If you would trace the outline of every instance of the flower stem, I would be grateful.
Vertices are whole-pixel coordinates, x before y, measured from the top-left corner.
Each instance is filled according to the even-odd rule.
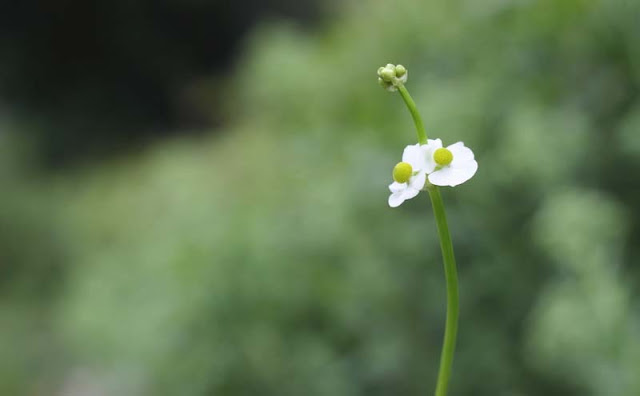
[[[428,190],[431,200],[437,226],[444,264],[444,268],[447,290],[447,308],[445,330],[443,345],[441,355],[440,366],[435,394],[437,396],[446,396],[452,366],[457,334],[459,309],[458,280],[453,247],[448,227],[444,206],[438,186],[429,185]]]
[[[415,103],[404,85],[400,83],[397,86],[398,90],[408,109],[413,119],[416,129],[419,144],[427,144],[427,137],[423,123]]]
[[[445,210],[439,188],[427,182],[427,187],[431,200],[438,231],[443,259],[447,293],[447,303],[445,331],[440,361],[440,366],[435,393],[435,396],[446,396],[450,377],[455,349],[458,325],[459,307],[458,282],[456,266],[452,242],[447,222]],[[398,84],[397,88],[413,118],[419,143],[427,144],[427,135],[422,120],[414,102],[404,84]]]

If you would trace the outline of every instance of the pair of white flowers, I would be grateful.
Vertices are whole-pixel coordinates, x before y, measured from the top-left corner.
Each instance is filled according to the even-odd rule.
[[[439,186],[449,186],[453,187],[463,183],[471,178],[477,171],[478,165],[474,158],[474,153],[461,142],[456,143],[444,148],[440,139],[428,139],[427,144],[419,144],[407,146],[403,152],[402,161],[393,168],[393,177],[394,181],[389,187],[391,194],[388,202],[391,207],[397,207],[405,201],[418,195],[420,191],[424,189],[427,179],[431,184]]]

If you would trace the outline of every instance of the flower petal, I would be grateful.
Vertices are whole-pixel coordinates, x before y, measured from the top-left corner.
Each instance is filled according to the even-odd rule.
[[[442,147],[442,141],[439,139],[428,139],[427,145],[423,146],[426,150],[427,157],[426,166],[424,169],[425,172],[430,173],[434,171],[437,165],[433,157],[435,150]]]
[[[462,163],[474,160],[474,155],[471,149],[465,146],[463,142],[458,142],[447,147],[451,152],[453,156],[453,160],[451,166],[455,168],[458,167],[455,162]]]
[[[405,190],[407,187],[408,186],[407,183],[403,183],[393,182],[393,183],[389,185],[389,190],[393,193],[398,193]]]
[[[402,157],[402,161],[409,163],[412,167],[414,171],[423,171],[427,165],[427,153],[425,147],[418,144],[414,145],[410,145],[405,148]]]
[[[404,197],[403,192],[397,192],[399,193],[394,193],[389,196],[388,202],[389,206],[393,208],[397,207],[405,201]]]
[[[478,164],[474,159],[469,161],[461,161],[458,167],[447,166],[428,175],[428,177],[430,182],[435,185],[442,186],[449,186],[453,187],[463,183],[470,179],[476,172],[478,168]]]
[[[412,198],[418,195],[421,189],[426,181],[426,174],[422,172],[414,176],[410,179],[409,183],[399,183],[395,182],[390,185],[389,188],[392,193],[389,198],[388,202],[391,207],[396,207],[403,203],[404,201]],[[415,188],[415,186],[420,186],[419,188]]]
[[[409,189],[413,189],[418,191],[418,192],[423,189],[426,181],[426,174],[423,172],[421,172],[416,175],[411,177],[408,183],[409,187]]]
[[[413,198],[419,194],[420,190],[411,188],[407,188],[403,193],[402,192],[404,200],[412,199]]]

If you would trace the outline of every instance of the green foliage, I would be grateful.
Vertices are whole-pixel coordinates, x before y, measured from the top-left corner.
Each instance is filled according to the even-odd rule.
[[[375,81],[377,65],[399,61],[409,69],[409,86],[427,124],[428,134],[449,144],[461,139],[474,150],[481,168],[469,183],[443,192],[460,269],[461,325],[451,395],[637,395],[640,388],[635,370],[640,364],[637,263],[640,216],[638,108],[640,26],[633,19],[640,7],[631,1],[447,2],[423,3],[408,1],[347,4],[334,22],[313,36],[285,24],[265,25],[254,34],[232,84],[227,109],[232,118],[224,138],[166,142],[142,155],[57,179],[21,194],[37,197],[37,202],[16,204],[12,222],[27,216],[30,208],[41,205],[44,228],[23,237],[45,257],[59,249],[66,259],[63,285],[46,304],[48,334],[65,352],[37,366],[37,381],[4,383],[7,378],[28,378],[29,361],[60,354],[41,347],[8,375],[8,356],[2,358],[2,393],[37,387],[67,390],[85,386],[112,394],[167,395],[429,395],[435,382],[444,318],[444,282],[436,233],[426,194],[394,210],[387,208],[387,185],[402,148],[413,141],[412,122],[397,96],[382,91]],[[1,322],[16,320],[23,325],[3,330],[1,339],[20,345],[39,324],[17,318],[6,308],[0,312]],[[37,234],[50,226],[60,242],[50,246]],[[33,253],[11,257],[15,268]]]

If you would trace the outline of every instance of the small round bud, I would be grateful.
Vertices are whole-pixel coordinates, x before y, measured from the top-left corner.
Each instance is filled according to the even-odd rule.
[[[383,80],[387,82],[391,82],[396,76],[395,74],[395,70],[392,68],[385,67],[382,71],[380,76]]]
[[[404,162],[400,162],[394,167],[393,172],[393,178],[395,182],[401,183],[405,183],[409,180],[412,175],[413,171],[412,166],[408,163]]]
[[[378,68],[377,73],[377,74],[380,78],[382,74],[383,69],[384,71],[384,66],[383,68],[382,66]]]
[[[384,67],[392,70],[396,69],[395,68],[395,65],[388,63],[390,64],[388,64]]]
[[[438,165],[443,166],[448,165],[452,162],[453,158],[453,155],[450,150],[449,150],[445,148],[438,148],[434,153],[434,157],[433,155],[434,160]]]
[[[401,77],[405,75],[407,71],[407,69],[402,65],[397,65],[395,68],[396,75],[397,77]]]

